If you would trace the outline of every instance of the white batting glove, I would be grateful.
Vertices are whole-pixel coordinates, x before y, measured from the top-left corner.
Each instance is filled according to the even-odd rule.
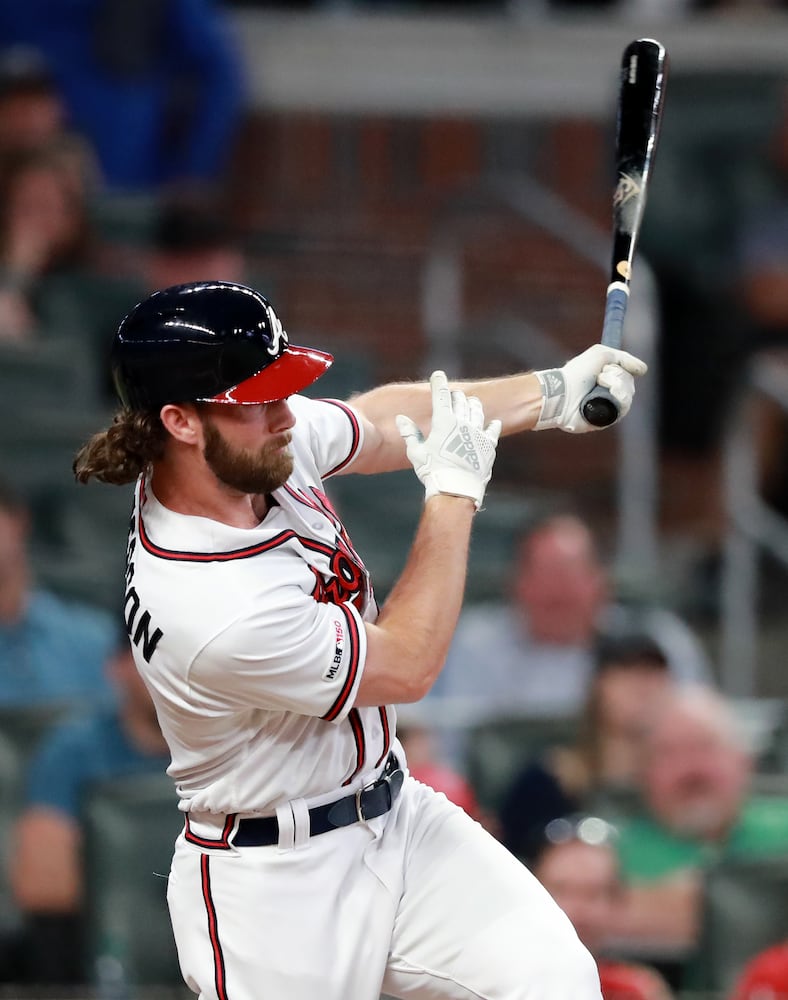
[[[608,389],[619,406],[619,419],[627,414],[631,406],[635,390],[634,376],[643,375],[648,370],[645,362],[627,352],[599,344],[595,344],[560,368],[534,372],[541,384],[543,396],[542,409],[534,430],[558,428],[571,433],[582,433],[599,429],[586,421],[579,410],[584,397],[598,384]]]
[[[425,500],[439,493],[467,497],[473,500],[478,511],[481,505],[486,486],[491,476],[501,425],[500,420],[492,420],[484,429],[484,417],[481,403],[477,397],[467,397],[461,391],[450,391],[445,373],[437,370],[430,378],[432,394],[432,422],[429,435],[425,438],[416,424],[408,416],[398,415],[395,422],[406,444],[407,455],[418,477],[425,487]]]

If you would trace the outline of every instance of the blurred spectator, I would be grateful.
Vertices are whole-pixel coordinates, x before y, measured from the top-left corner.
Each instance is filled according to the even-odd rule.
[[[55,154],[83,194],[94,188],[98,179],[98,165],[85,140],[69,129],[65,105],[43,57],[35,50],[22,47],[13,47],[0,52],[0,160],[14,154],[47,150]]]
[[[661,608],[630,610],[612,604],[611,584],[589,527],[575,515],[550,515],[527,531],[517,543],[507,602],[468,608],[462,615],[444,669],[433,690],[432,696],[463,700],[474,705],[479,714],[572,715],[581,712],[593,669],[593,647],[597,634],[635,625],[659,642],[673,672],[680,679],[709,680],[707,660],[696,637],[679,617]]]
[[[644,966],[615,960],[609,953],[611,928],[616,922],[616,915],[622,904],[624,895],[614,844],[615,831],[604,820],[593,816],[555,818],[544,830],[541,842],[531,866],[533,873],[565,912],[583,942],[597,961],[603,1000],[669,1000],[671,995],[667,986],[656,972]]]
[[[26,507],[9,486],[0,483],[0,708],[44,706],[62,707],[111,702],[114,695],[104,673],[104,662],[114,643],[115,631],[111,616],[101,611],[63,598],[34,586],[28,556],[29,517]]]
[[[28,45],[42,51],[69,109],[74,126],[93,142],[107,187],[114,190],[143,191],[186,181],[213,183],[220,175],[233,145],[243,107],[242,53],[231,37],[227,14],[212,0],[163,0],[130,4],[127,0],[28,0],[0,5],[0,46]]]
[[[786,1000],[788,996],[788,941],[767,949],[755,956],[746,966],[729,1000]]]
[[[398,736],[405,751],[409,773],[417,780],[444,794],[451,801],[460,807],[473,818],[480,819],[480,811],[473,790],[464,777],[442,762],[436,751],[435,740],[429,728],[423,725],[407,723],[403,726],[398,724]]]
[[[521,857],[528,856],[533,845],[551,819],[573,813],[630,808],[635,798],[642,742],[647,716],[655,700],[672,683],[665,655],[654,641],[646,636],[633,634],[614,638],[599,638],[595,648],[595,668],[587,701],[580,721],[578,742],[573,746],[558,746],[549,750],[538,760],[529,763],[516,777],[503,799],[500,809],[501,840],[509,850]]]
[[[43,58],[33,49],[18,47],[0,51],[0,155],[10,152],[38,149],[58,140],[64,132],[66,116],[65,108]]]
[[[703,867],[722,859],[788,855],[788,800],[778,796],[758,797],[750,792],[752,760],[728,703],[720,695],[707,688],[691,685],[672,688],[655,702],[644,733],[641,784],[644,812],[620,825],[619,855],[624,875],[630,887],[617,932],[629,944],[689,955],[698,938]]]
[[[83,895],[80,816],[81,805],[94,782],[165,771],[170,761],[150,696],[135,666],[125,629],[121,642],[107,660],[107,674],[118,691],[118,708],[77,716],[60,724],[45,737],[30,765],[25,805],[14,830],[11,875],[13,893],[27,923],[26,946],[27,981],[61,983],[88,981],[90,970],[83,968],[84,954],[80,913]]]
[[[84,194],[74,183],[58,156],[50,150],[33,150],[10,155],[0,162],[0,259],[2,266],[0,277],[0,339],[25,340],[45,332],[60,333],[69,328],[69,317],[56,309],[48,298],[48,284],[54,279],[69,276],[88,265],[91,246],[91,228]]]
[[[757,329],[757,341],[763,344],[785,344],[788,333],[788,238],[785,227],[788,216],[788,91],[783,101],[783,111],[772,139],[770,154],[774,189],[770,198],[753,217],[747,220],[740,233],[739,256],[742,295]]]
[[[783,96],[781,114],[771,142],[770,157],[772,191],[758,211],[749,218],[741,228],[738,245],[739,291],[748,322],[748,351],[788,347],[788,200],[788,89]],[[760,450],[764,469],[763,487],[766,498],[783,513],[788,513],[788,438],[785,415],[780,407],[762,404],[762,419],[764,439]]]
[[[95,379],[96,399],[103,393],[105,346],[117,325],[117,319],[137,302],[130,291],[128,278],[117,270],[92,219],[86,189],[56,148],[47,147],[0,156],[0,341],[34,344],[44,340],[68,341],[84,360],[84,369]]]
[[[145,266],[145,296],[155,290],[178,284],[208,279],[245,283],[249,278],[247,265],[240,241],[222,205],[204,197],[179,196],[164,201],[160,207],[153,235],[152,245]]]

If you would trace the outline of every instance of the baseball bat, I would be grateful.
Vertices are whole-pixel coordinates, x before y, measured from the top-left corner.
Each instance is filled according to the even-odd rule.
[[[633,264],[662,118],[667,67],[666,53],[663,45],[653,39],[643,38],[631,42],[622,54],[617,110],[615,150],[617,181],[613,197],[613,241],[609,281],[607,285],[601,344],[619,349],[622,345],[624,321],[628,303]],[[581,411],[586,421],[596,427],[610,426],[619,416],[618,403],[606,388],[596,385],[581,402]]]

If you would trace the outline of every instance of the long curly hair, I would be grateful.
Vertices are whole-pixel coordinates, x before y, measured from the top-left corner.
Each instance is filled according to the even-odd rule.
[[[158,413],[138,411],[123,409],[116,414],[111,425],[106,429],[97,433],[77,452],[72,466],[75,477],[79,483],[86,483],[92,478],[115,485],[124,485],[135,481],[150,463],[162,457],[167,435]]]

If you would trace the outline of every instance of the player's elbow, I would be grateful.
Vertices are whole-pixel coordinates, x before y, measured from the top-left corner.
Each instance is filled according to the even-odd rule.
[[[399,671],[395,674],[384,674],[374,669],[366,668],[355,701],[356,707],[374,707],[386,704],[410,704],[420,701],[429,691],[434,681],[434,677],[428,677],[416,671]]]
[[[373,627],[368,632],[368,648],[364,671],[355,704],[360,707],[395,703],[408,704],[420,701],[429,692],[437,677],[443,662],[442,651],[427,647],[419,648],[411,643],[398,641],[382,629]]]
[[[434,682],[434,677],[431,673],[428,677],[421,673],[417,673],[410,676],[404,681],[400,695],[397,700],[398,703],[407,704],[411,704],[422,700],[429,692]]]

